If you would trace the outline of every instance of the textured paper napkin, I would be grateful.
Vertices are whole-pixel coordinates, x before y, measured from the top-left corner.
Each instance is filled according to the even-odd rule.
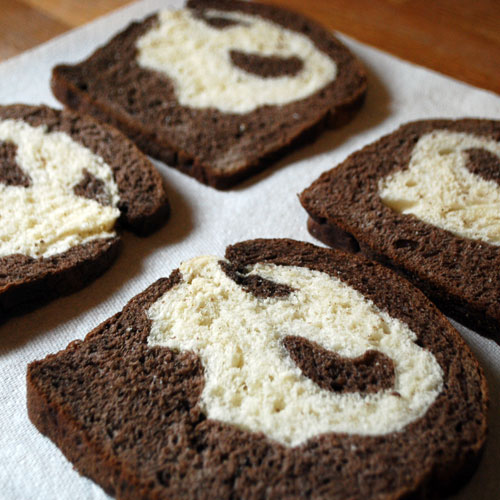
[[[167,275],[182,261],[201,254],[222,255],[227,244],[254,237],[287,237],[314,242],[306,230],[306,215],[296,196],[322,172],[343,160],[351,152],[396,128],[401,123],[418,118],[474,116],[500,118],[500,99],[497,95],[477,89],[407,63],[341,35],[345,42],[367,67],[369,74],[369,88],[366,106],[349,125],[337,131],[327,132],[315,143],[287,157],[270,169],[229,192],[217,192],[160,163],[156,163],[166,180],[173,214],[167,225],[151,237],[142,240],[127,233],[124,238],[124,250],[112,268],[101,278],[80,292],[58,300],[27,315],[10,320],[0,327],[0,499],[103,499],[108,498],[98,486],[77,474],[55,446],[35,430],[27,418],[25,376],[27,363],[64,348],[72,340],[83,337],[92,328],[122,308],[127,301],[159,277]],[[134,19],[140,19],[161,6],[179,7],[183,2],[146,0],[132,5],[8,61],[0,65],[0,103],[25,102],[59,106],[49,90],[50,69],[56,63],[77,61],[85,57],[117,31]],[[488,379],[491,397],[489,442],[477,473],[456,498],[493,500],[499,498],[500,476],[497,471],[500,452],[500,346],[463,328],[458,327],[484,367]]]

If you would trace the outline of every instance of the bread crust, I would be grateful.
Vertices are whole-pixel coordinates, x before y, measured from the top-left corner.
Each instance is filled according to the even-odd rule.
[[[265,106],[245,115],[224,114],[214,109],[198,110],[182,107],[176,100],[171,82],[165,75],[139,68],[135,60],[135,40],[156,23],[156,16],[150,16],[140,23],[133,23],[84,61],[75,65],[59,65],[53,69],[51,85],[54,95],[66,106],[94,116],[117,127],[137,143],[142,150],[204,183],[219,189],[226,189],[263,169],[289,151],[314,140],[326,128],[335,128],[347,123],[363,103],[366,91],[366,77],[364,69],[345,47],[324,28],[300,15],[276,7],[238,1],[212,0],[188,1],[188,7],[200,11],[209,8],[240,11],[261,16],[276,22],[288,28],[306,33],[318,47],[335,60],[338,66],[338,74],[336,80],[308,98],[283,106]],[[116,78],[120,79],[123,94],[110,96]],[[115,66],[108,76],[98,68]],[[177,122],[181,124],[181,132],[167,122]],[[142,81],[143,89],[133,82]],[[186,135],[186,123],[192,131]],[[241,128],[241,123],[245,123],[245,132]],[[136,97],[125,98],[127,93]]]
[[[411,215],[398,214],[383,204],[378,194],[378,181],[391,173],[407,168],[413,147],[421,136],[436,129],[470,133],[500,141],[500,122],[492,120],[463,119],[459,120],[425,120],[408,123],[392,133],[354,153],[334,169],[324,173],[300,194],[300,201],[310,216],[308,227],[312,235],[326,244],[356,253],[359,252],[388,266],[402,274],[431,298],[443,311],[472,329],[499,341],[500,337],[500,310],[498,299],[500,292],[500,247],[487,243],[457,236],[448,231],[426,223]],[[498,181],[499,173],[485,169],[476,172],[488,180]]]
[[[298,447],[290,448],[270,440],[260,433],[252,433],[204,417],[197,404],[204,384],[203,368],[193,352],[174,352],[167,348],[146,346],[151,324],[145,312],[153,302],[183,279],[178,271],[154,284],[130,301],[122,311],[93,330],[84,340],[71,343],[66,350],[29,365],[27,376],[29,417],[39,430],[55,442],[79,472],[91,478],[118,499],[189,498],[376,498],[380,499],[427,498],[456,490],[476,468],[486,437],[488,396],[484,374],[468,347],[442,314],[419,291],[384,267],[359,257],[291,240],[250,240],[227,248],[226,257],[238,270],[257,262],[301,266],[325,272],[342,280],[376,303],[378,307],[408,324],[417,335],[419,345],[433,353],[444,372],[443,390],[424,416],[398,432],[380,436],[362,436],[330,433],[315,437]]]

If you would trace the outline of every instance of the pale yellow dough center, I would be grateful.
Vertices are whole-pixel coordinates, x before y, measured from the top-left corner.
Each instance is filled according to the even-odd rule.
[[[398,213],[410,214],[427,223],[449,231],[457,236],[479,240],[494,245],[500,245],[500,186],[496,182],[487,180],[471,172],[466,166],[468,149],[476,148],[483,149],[500,158],[500,143],[488,138],[475,136],[471,134],[437,130],[421,137],[415,146],[407,169],[399,171],[384,178],[379,182],[379,195],[384,203]]]
[[[319,434],[333,432],[367,435],[379,435],[398,431],[424,415],[442,389],[443,379],[442,371],[434,356],[415,343],[416,335],[407,325],[380,310],[360,293],[334,277],[304,268],[263,264],[251,266],[251,272],[278,283],[286,284],[296,289],[286,298],[258,298],[242,289],[222,271],[216,257],[198,257],[179,266],[184,280],[165,294],[149,308],[148,316],[153,321],[148,341],[150,346],[163,346],[182,351],[193,351],[200,357],[204,369],[205,383],[200,403],[207,416],[253,432],[262,432],[270,438],[288,446],[296,446]],[[350,393],[340,394],[325,390],[303,375],[282,345],[282,339],[289,335],[302,336],[344,357],[358,357],[370,349],[378,350],[393,360],[395,369],[395,384],[393,389],[370,394]]]
[[[210,10],[205,11],[206,16],[221,17],[240,23],[220,29],[211,26],[201,19],[196,18],[190,10],[165,10],[159,13],[159,22],[137,40],[137,61],[140,66],[164,73],[174,82],[176,95],[181,105],[194,108],[215,108],[226,113],[247,113],[262,105],[282,105],[308,97],[335,79],[337,74],[336,63],[316,47],[310,39],[303,35],[257,16],[233,12]],[[233,64],[230,55],[231,49],[261,56],[298,57],[303,63],[303,69],[296,75],[266,78],[244,71]]]
[[[75,246],[101,238],[109,238],[115,236],[114,225],[120,214],[117,206],[119,199],[118,190],[110,167],[99,157],[61,132],[47,132],[45,126],[33,127],[21,120],[5,120],[0,122],[0,141],[17,145],[16,163],[31,180],[31,186],[25,187],[0,183],[0,257],[15,254],[21,254],[35,258],[47,257],[64,252]],[[109,196],[110,206],[104,206],[94,200],[75,195],[72,189],[83,179],[85,170],[104,182],[104,188]]]

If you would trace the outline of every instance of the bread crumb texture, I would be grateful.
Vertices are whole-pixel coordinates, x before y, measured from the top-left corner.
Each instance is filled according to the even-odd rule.
[[[137,63],[145,68],[165,73],[174,83],[178,100],[181,105],[194,108],[215,108],[226,113],[248,113],[261,106],[287,104],[310,96],[335,79],[337,74],[337,67],[334,61],[318,48],[308,37],[260,17],[247,14],[208,9],[203,12],[206,20],[214,19],[225,22],[225,27],[216,27],[196,16],[193,11],[185,9],[176,11],[166,10],[159,13],[159,22],[137,40]],[[231,55],[235,52],[253,56],[273,57],[299,59],[302,68],[295,74],[272,77],[264,77],[248,72],[233,63]]]
[[[500,159],[500,144],[494,140],[465,133],[436,130],[422,136],[414,147],[408,168],[394,173],[379,181],[379,194],[384,204],[400,214],[411,214],[425,222],[446,230],[460,237],[475,239],[494,245],[500,245],[500,185],[493,180],[487,180],[472,172],[466,166],[470,152],[478,149],[485,150]]]
[[[382,311],[360,293],[335,277],[308,268],[258,263],[245,269],[247,273],[291,287],[291,293],[284,297],[261,298],[246,291],[223,272],[218,259],[210,256],[193,259],[180,265],[183,280],[154,303],[147,312],[152,324],[148,342],[150,346],[162,346],[181,351],[193,351],[200,357],[205,373],[205,384],[200,403],[207,417],[232,424],[242,429],[259,432],[287,446],[296,446],[319,434],[331,432],[376,436],[399,431],[425,414],[443,388],[443,372],[433,354],[417,345],[415,333],[405,324]],[[388,356],[394,363],[394,387],[369,394],[353,393],[338,393],[321,388],[301,372],[282,345],[285,336],[301,336],[343,357],[352,358],[363,355],[367,350],[376,350]]]
[[[65,133],[48,131],[46,126],[33,127],[23,121],[9,119],[0,122],[0,143],[9,144],[15,147],[15,165],[22,171],[27,185],[14,185],[0,181],[0,257],[15,254],[20,254],[35,258],[46,257],[65,252],[72,247],[102,238],[115,237],[114,227],[120,213],[117,207],[119,199],[118,190],[110,167],[104,160],[76,142]],[[101,202],[75,194],[75,188],[91,175],[101,187]]]

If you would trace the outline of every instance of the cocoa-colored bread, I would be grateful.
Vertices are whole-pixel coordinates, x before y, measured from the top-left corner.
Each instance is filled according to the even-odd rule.
[[[500,121],[461,118],[461,120],[426,120],[409,123],[350,156],[339,166],[323,174],[300,195],[300,201],[310,216],[308,227],[311,234],[328,245],[373,258],[398,271],[422,290],[447,314],[469,327],[498,341],[500,337],[500,248],[498,242],[475,238],[469,234],[426,222],[412,213],[400,213],[384,203],[380,194],[380,184],[383,180],[407,171],[414,151],[420,139],[442,133],[466,135],[475,141],[482,140],[498,145],[500,141]],[[488,181],[491,190],[500,184],[500,156],[479,146],[465,148],[461,154],[464,168],[481,180]],[[480,209],[498,211],[498,200],[488,208],[484,196],[480,194],[476,202]],[[490,221],[479,218],[467,228],[470,232],[478,231]],[[457,194],[455,199],[461,209],[463,195],[469,196],[470,192]],[[432,176],[438,176],[441,167],[436,159]],[[438,155],[446,155],[450,152],[444,147]],[[493,228],[499,223],[495,222],[488,227]]]
[[[144,151],[204,183],[219,189],[226,188],[257,172],[292,148],[311,140],[327,127],[336,127],[346,123],[363,102],[366,89],[366,78],[364,69],[345,47],[326,29],[302,16],[274,6],[229,0],[190,0],[187,4],[193,15],[215,31],[225,31],[236,25],[243,26],[245,22],[232,21],[223,16],[209,17],[210,12],[241,13],[270,21],[293,32],[298,32],[309,38],[317,49],[337,65],[337,74],[333,80],[306,97],[279,105],[262,105],[249,112],[227,112],[213,106],[195,107],[180,104],[174,82],[166,73],[138,65],[136,43],[148,31],[159,25],[158,15],[153,15],[140,22],[133,23],[80,64],[55,66],[52,76],[52,89],[55,96],[68,107],[90,114],[121,129]],[[299,74],[305,62],[297,57],[283,58],[228,49],[232,65],[249,74],[271,81],[283,76]],[[208,85],[208,78],[200,85]],[[203,58],[196,64],[203,64]]]
[[[267,499],[279,498],[366,499],[426,498],[455,490],[469,478],[479,459],[486,435],[487,388],[483,373],[468,347],[442,314],[421,292],[386,268],[362,258],[300,242],[279,239],[246,241],[227,248],[225,261],[219,261],[214,300],[197,293],[191,313],[205,315],[203,325],[220,324],[225,301],[232,298],[220,290],[231,289],[237,303],[257,304],[259,310],[290,303],[295,320],[306,313],[297,301],[301,292],[295,283],[274,282],[265,272],[277,271],[310,277],[302,285],[307,288],[309,280],[321,280],[347,288],[369,304],[369,309],[386,318],[378,347],[397,333],[390,328],[391,321],[414,332],[410,348],[434,360],[443,381],[424,413],[397,431],[376,433],[322,432],[305,428],[311,436],[296,445],[285,444],[263,432],[255,432],[236,424],[228,423],[224,413],[218,420],[207,417],[207,377],[214,375],[196,346],[186,350],[161,346],[150,339],[157,321],[152,311],[161,300],[166,306],[191,285],[189,270],[207,262],[207,257],[191,261],[132,299],[123,310],[94,329],[83,341],[73,341],[65,350],[29,365],[27,376],[27,398],[29,418],[43,434],[52,439],[80,473],[90,478],[118,499],[216,498]],[[288,366],[299,382],[319,389],[324,397],[359,398],[363,404],[370,401],[375,405],[379,394],[397,401],[406,396],[400,388],[401,363],[376,349],[345,357],[308,340],[306,331],[291,333],[292,324],[278,324],[282,337],[278,365]],[[273,411],[275,416],[287,411],[297,391],[290,391]],[[249,350],[232,359],[231,370],[243,369],[249,362]],[[257,323],[247,331],[252,343],[271,333],[252,329]],[[215,390],[216,396],[231,402],[236,393]],[[232,352],[239,336],[232,330],[233,339],[223,351]],[[171,310],[183,311],[191,305],[183,300]],[[265,374],[257,380],[268,388],[272,377]],[[361,337],[372,326],[359,324]],[[248,402],[243,399],[232,406],[245,408]],[[264,365],[264,369],[275,376],[274,366]],[[402,356],[402,364],[408,364],[409,351]],[[263,407],[274,394],[266,392]],[[264,359],[268,353],[264,349],[257,354]],[[192,334],[181,327],[180,336]],[[335,303],[326,306],[335,314]],[[219,330],[221,342],[227,333]],[[186,311],[187,322],[193,315]],[[417,393],[425,384],[417,384]]]
[[[110,167],[119,198],[116,205],[120,213],[115,228],[123,227],[141,235],[147,235],[164,223],[169,214],[169,206],[161,176],[144,154],[139,151],[135,145],[118,131],[109,126],[98,123],[93,118],[80,116],[71,111],[60,111],[44,106],[15,105],[0,106],[0,123],[21,122],[35,128],[45,127],[46,133],[62,133],[97,156]],[[112,262],[118,253],[120,238],[116,234],[114,237],[96,238],[78,245],[71,245],[62,252],[38,257],[21,253],[5,254],[0,257],[0,319],[33,307],[57,296],[80,289],[101,274]],[[27,189],[34,182],[18,163],[18,145],[11,141],[0,141],[0,182],[7,190],[11,185]],[[71,189],[76,196],[94,200],[104,207],[110,203],[103,180],[83,169],[81,181]],[[72,207],[68,206],[66,216],[71,216]],[[74,160],[65,157],[68,165]],[[49,212],[51,218],[59,216]],[[84,235],[88,228],[82,227]]]

